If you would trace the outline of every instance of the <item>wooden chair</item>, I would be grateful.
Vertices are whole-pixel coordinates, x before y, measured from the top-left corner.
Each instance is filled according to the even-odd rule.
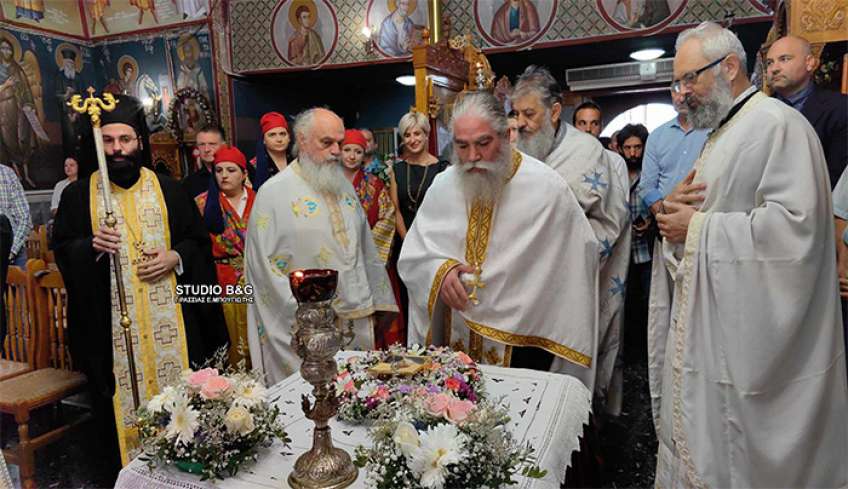
[[[27,274],[20,267],[10,266],[8,270],[6,296],[7,318],[7,333],[0,348],[0,381],[5,380],[29,372],[35,368],[35,318],[30,314],[32,301],[31,290],[27,282]]]
[[[45,263],[41,260],[30,260],[26,266],[35,302],[33,313],[37,327],[35,356],[36,370],[0,382],[0,413],[12,414],[18,427],[19,441],[17,447],[2,451],[8,462],[19,465],[23,489],[35,488],[35,450],[59,439],[69,430],[90,418],[92,414],[86,413],[69,423],[58,426],[45,433],[32,437],[29,431],[30,415],[37,409],[45,406],[58,404],[62,400],[83,390],[87,381],[83,374],[72,371],[66,344],[65,297],[63,281],[58,271],[47,271]]]
[[[25,244],[27,252],[27,259],[41,259],[41,241],[38,232],[38,228],[35,228],[30,234],[27,239]]]

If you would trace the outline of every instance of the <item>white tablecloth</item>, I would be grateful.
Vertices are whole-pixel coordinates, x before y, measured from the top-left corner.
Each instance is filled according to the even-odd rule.
[[[482,366],[488,395],[494,399],[504,396],[510,407],[511,422],[509,428],[522,443],[529,441],[536,450],[539,465],[548,472],[544,479],[537,480],[520,477],[519,484],[513,487],[524,489],[535,488],[558,489],[564,478],[573,451],[579,449],[579,437],[583,432],[583,425],[588,422],[591,405],[591,394],[580,381],[572,377],[530,370]],[[201,482],[198,476],[185,473],[171,467],[151,471],[137,458],[121,471],[115,487],[122,489],[139,489],[169,487],[191,489],[228,488],[288,488],[287,478],[297,457],[311,447],[313,423],[304,417],[300,404],[301,394],[311,391],[311,387],[303,381],[298,373],[270,388],[270,399],[277,398],[285,428],[292,442],[288,450],[277,443],[263,452],[256,464],[243,468],[236,477],[214,482]],[[353,455],[356,446],[370,444],[366,426],[355,426],[333,419],[331,423],[334,444]],[[364,474],[360,470],[360,476],[351,488],[364,488]]]

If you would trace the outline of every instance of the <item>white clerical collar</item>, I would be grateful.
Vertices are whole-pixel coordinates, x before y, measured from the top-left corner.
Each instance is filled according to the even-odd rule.
[[[738,96],[734,99],[733,106],[734,106],[738,104],[747,97],[751,94],[757,91],[758,89],[755,85],[751,85]]]

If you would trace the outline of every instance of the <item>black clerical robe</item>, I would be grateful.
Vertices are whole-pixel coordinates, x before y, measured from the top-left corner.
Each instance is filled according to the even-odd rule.
[[[188,193],[191,198],[195,198],[199,195],[208,190],[211,173],[203,163],[200,169],[184,178],[181,182],[183,189]]]
[[[85,177],[69,185],[63,193],[55,220],[53,235],[56,260],[64,279],[68,297],[68,320],[71,354],[75,366],[86,374],[96,393],[110,398],[115,393],[115,380],[113,374],[111,304],[110,293],[109,260],[107,256],[96,259],[98,253],[92,247],[93,237],[90,210],[90,177]],[[184,272],[176,277],[178,284],[217,284],[208,232],[204,226],[197,208],[178,182],[169,177],[157,174],[167,210],[172,249],[180,255]],[[219,348],[228,343],[228,336],[220,304],[181,304],[184,320],[189,360],[192,367],[205,361]]]

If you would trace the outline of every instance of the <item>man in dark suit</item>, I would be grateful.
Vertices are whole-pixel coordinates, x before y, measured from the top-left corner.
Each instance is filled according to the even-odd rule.
[[[811,52],[810,44],[800,37],[787,36],[774,42],[769,49],[766,60],[767,82],[774,91],[777,98],[798,110],[806,117],[818,135],[824,150],[830,177],[831,187],[835,186],[848,162],[848,96],[816,87],[813,81],[813,74],[817,66],[817,61]]]

